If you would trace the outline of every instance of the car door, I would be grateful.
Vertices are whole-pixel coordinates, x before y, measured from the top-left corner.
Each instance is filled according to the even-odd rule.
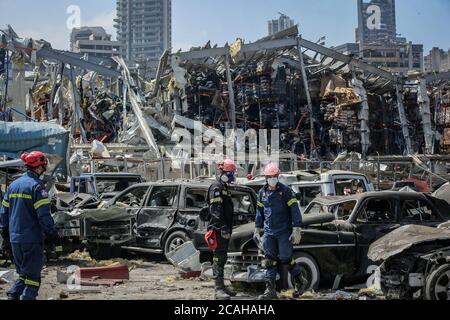
[[[179,185],[156,185],[152,187],[143,207],[139,212],[137,216],[137,231],[138,243],[146,247],[153,248],[160,248],[161,240],[165,232],[174,222],[178,207],[179,196],[178,195],[180,187]]]
[[[206,226],[205,222],[200,221],[199,216],[201,209],[207,206],[207,199],[208,187],[197,187],[193,186],[191,187],[185,187],[181,189],[180,195],[181,195],[179,203],[178,219],[178,223],[182,225],[191,229],[198,227],[199,228],[203,226],[206,230]]]
[[[359,265],[358,272],[360,274],[371,273],[371,266],[375,265],[375,263],[368,260],[367,255],[369,247],[372,243],[383,236],[399,227],[398,216],[397,199],[390,197],[372,197],[364,200],[356,212],[351,221],[354,226],[357,242],[357,264]]]

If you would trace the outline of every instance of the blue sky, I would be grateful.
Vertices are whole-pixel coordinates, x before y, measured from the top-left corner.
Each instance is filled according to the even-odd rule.
[[[253,41],[267,34],[267,20],[277,17],[280,11],[292,17],[300,26],[303,37],[314,41],[323,36],[327,36],[326,45],[331,46],[354,41],[357,22],[356,0],[197,0],[172,0],[173,10],[173,49],[186,49],[204,44],[209,40],[220,45],[234,41],[237,36],[246,40]],[[11,24],[20,35],[36,38],[42,38],[52,43],[55,48],[67,49],[69,45],[69,31],[65,24],[69,16],[66,11],[70,5],[78,5],[81,9],[82,25],[102,25],[111,33],[115,33],[112,20],[115,15],[115,0],[0,0],[0,28],[4,28],[7,24]],[[433,46],[450,49],[450,0],[397,0],[397,31],[412,42],[424,44],[426,52]]]

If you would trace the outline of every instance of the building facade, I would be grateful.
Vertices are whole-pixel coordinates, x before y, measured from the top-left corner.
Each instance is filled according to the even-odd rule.
[[[164,51],[171,47],[172,42],[171,15],[171,0],[117,0],[117,17],[115,20],[115,26],[117,30],[117,40],[123,45],[122,54],[129,64],[132,66],[137,64],[142,65],[149,65],[151,69],[156,70],[157,63]]]
[[[384,69],[394,73],[406,74],[411,71],[424,72],[424,66],[423,45],[414,44],[410,42],[405,43],[375,43],[365,46],[361,53],[359,44],[355,43],[348,43],[332,48],[341,53],[359,58],[360,57],[365,61],[373,65]]]
[[[116,41],[112,41],[112,36],[106,32],[103,27],[82,27],[72,29],[70,45],[71,51],[101,58],[108,58],[121,53],[121,49],[122,45]]]
[[[425,73],[431,73],[446,72],[450,71],[450,48],[448,51],[435,47],[434,47],[425,58]]]
[[[382,68],[391,72],[405,75],[409,72],[424,72],[424,60],[423,45],[410,42],[405,38],[397,37],[395,0],[358,0],[358,27],[356,30],[356,43],[347,43],[333,48],[338,52],[360,58],[373,65]]]
[[[395,0],[358,0],[358,27],[356,32],[357,38],[357,42],[363,45],[367,44],[385,42],[397,42],[396,15]]]
[[[277,19],[268,21],[268,34],[271,35],[275,34],[282,31],[295,26],[295,22],[291,18],[286,15],[282,14],[279,15],[281,16]]]

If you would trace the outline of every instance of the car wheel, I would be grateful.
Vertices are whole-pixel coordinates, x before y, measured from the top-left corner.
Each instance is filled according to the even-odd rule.
[[[317,290],[319,286],[320,282],[320,270],[318,265],[313,257],[308,254],[304,253],[294,253],[294,259],[297,264],[299,264],[302,270],[303,277],[307,280],[306,290],[308,291],[313,290]],[[289,288],[293,288],[293,282],[289,273],[288,280]]]
[[[428,276],[426,280],[425,289],[425,300],[450,300],[450,264],[446,264],[439,267]]]
[[[176,231],[168,236],[165,242],[164,249],[165,254],[166,254],[176,249],[180,246],[189,241],[188,237],[186,233],[182,231]]]

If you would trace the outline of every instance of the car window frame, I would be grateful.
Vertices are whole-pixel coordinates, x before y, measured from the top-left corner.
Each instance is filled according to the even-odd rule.
[[[369,187],[370,183],[367,178],[368,177],[356,175],[338,175],[332,177],[332,185],[334,190],[334,194],[337,196],[345,196],[345,194],[338,194],[336,186],[337,186],[337,182],[341,180],[357,180],[362,182],[363,184],[364,189],[363,193],[368,192],[370,188]]]
[[[443,219],[438,211],[432,203],[427,199],[423,199],[419,198],[414,199],[410,198],[412,199],[399,199],[399,217],[400,221],[409,223],[416,222],[426,223],[443,222],[444,219]],[[403,208],[400,204],[403,201],[408,201],[421,202],[426,204],[431,209],[432,213],[437,219],[431,220],[423,220],[422,218],[419,220],[406,219],[403,214]]]
[[[187,201],[186,201],[189,189],[190,190],[200,190],[205,191],[205,206],[209,205],[208,204],[208,200],[207,202],[209,188],[205,188],[197,187],[194,188],[192,187],[187,186],[183,188],[183,193],[182,191],[183,197],[182,195],[183,201],[183,202],[182,206],[184,210],[197,210],[199,211],[203,208],[195,207],[187,207]]]
[[[171,185],[153,185],[149,191],[146,198],[143,208],[148,209],[167,209],[169,210],[174,209],[178,209],[179,205],[180,197],[180,185],[175,185],[169,184]],[[149,202],[156,187],[157,188],[168,188],[166,187],[175,188],[176,192],[176,197],[172,206],[158,206],[154,207],[149,205]]]
[[[399,218],[398,215],[398,199],[379,198],[371,197],[373,198],[368,198],[363,201],[360,205],[358,210],[357,211],[354,220],[353,224],[354,223],[358,225],[364,225],[368,226],[373,225],[385,225],[394,224],[398,223]],[[372,200],[377,200],[388,201],[391,205],[391,206],[394,210],[393,216],[393,220],[381,222],[367,222],[369,221],[363,222],[359,221],[359,218],[363,211],[366,207],[369,201],[374,201]]]
[[[143,207],[146,202],[147,198],[148,198],[150,186],[145,186],[133,185],[121,192],[116,197],[111,200],[111,205],[115,205],[121,197],[131,192],[131,190],[139,188],[146,188],[146,190],[142,202],[143,200],[143,203],[139,205],[139,208]]]

